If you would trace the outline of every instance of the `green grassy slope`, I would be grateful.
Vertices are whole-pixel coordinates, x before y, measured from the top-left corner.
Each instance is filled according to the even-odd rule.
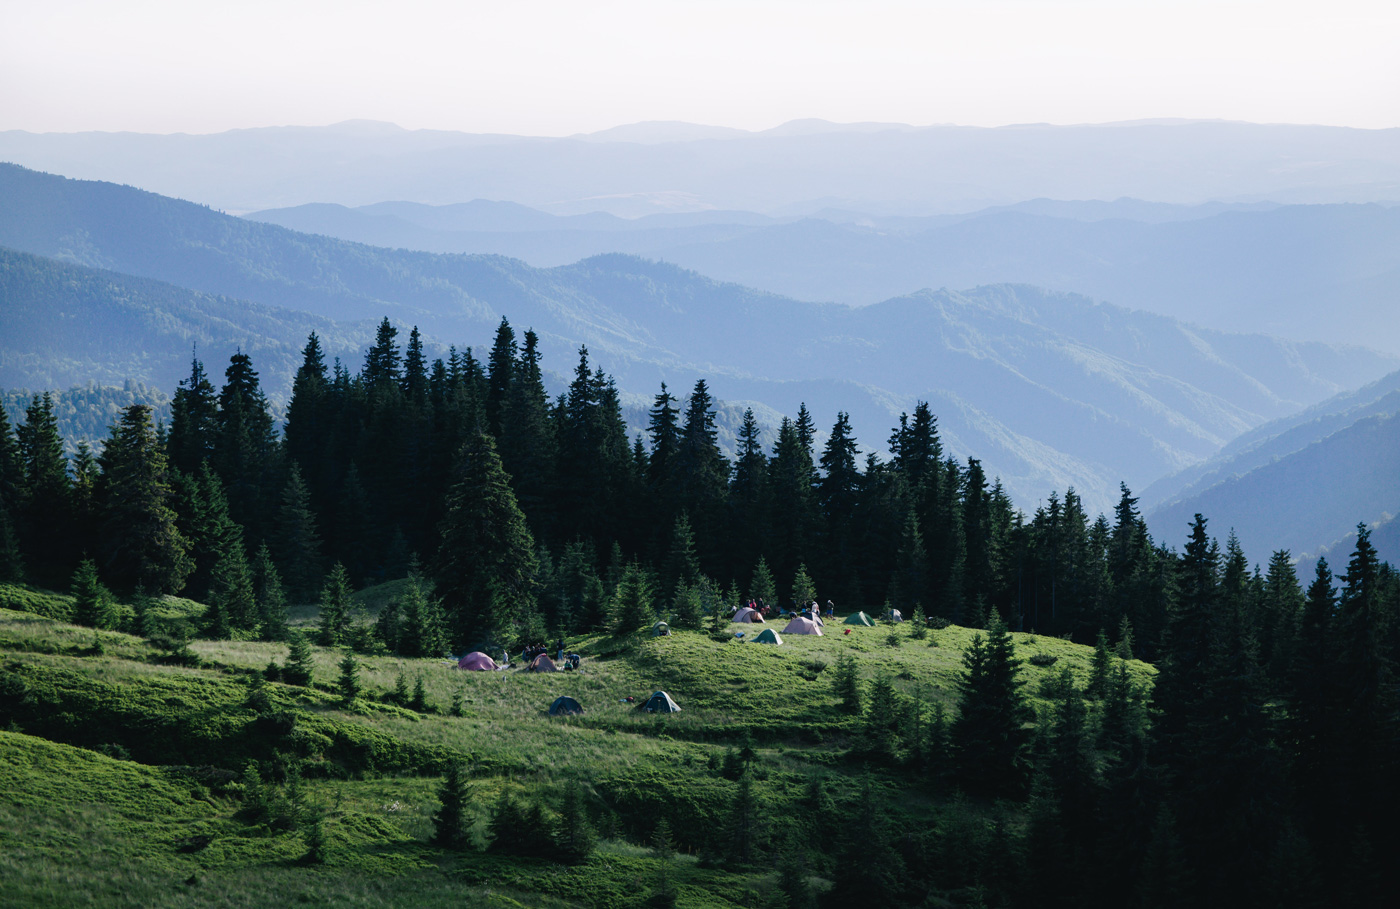
[[[157,906],[310,904],[399,905],[641,905],[662,864],[643,846],[660,816],[669,819],[681,854],[667,866],[685,907],[760,904],[777,880],[772,860],[743,869],[697,859],[724,824],[738,786],[720,770],[726,753],[752,739],[758,755],[750,769],[768,843],[790,843],[797,804],[814,776],[837,805],[851,804],[862,786],[872,786],[913,823],[961,823],[1005,808],[948,801],[910,769],[851,756],[859,721],[840,710],[830,684],[837,658],[852,655],[863,678],[889,677],[903,694],[922,704],[955,702],[954,682],[974,631],[951,626],[914,641],[909,626],[862,628],[818,638],[791,636],[778,648],[690,633],[622,642],[597,636],[570,643],[585,656],[581,671],[466,673],[441,660],[362,656],[363,699],[346,709],[333,691],[339,652],[318,648],[312,688],[270,683],[260,706],[251,678],[287,655],[285,644],[194,641],[200,666],[165,665],[166,652],[138,637],[80,628],[31,612],[0,609],[0,729],[0,827],[0,872],[13,905]],[[604,842],[587,863],[573,867],[476,851],[450,853],[429,845],[441,770],[450,760],[467,763],[476,841],[481,846],[490,809],[506,789],[556,808],[565,780],[579,779]],[[325,865],[304,864],[308,831],[249,821],[240,774],[249,760],[281,767],[279,754],[301,760],[307,816],[321,816],[328,846]],[[1058,658],[1052,668],[1023,667],[1029,693],[1046,674],[1068,666],[1083,682],[1093,650],[1060,640],[1016,635],[1018,655],[1049,654]],[[422,714],[387,702],[398,676],[423,681],[430,709]],[[680,714],[651,717],[620,701],[666,688],[683,708]],[[577,697],[588,711],[580,718],[550,718],[546,707],[562,693]],[[64,598],[28,591],[29,602],[52,608]],[[23,588],[4,588],[4,602],[21,605]],[[1133,673],[1148,682],[1152,668],[1135,662]],[[165,606],[173,614],[198,607],[188,602]],[[460,697],[462,716],[449,715],[448,705]]]

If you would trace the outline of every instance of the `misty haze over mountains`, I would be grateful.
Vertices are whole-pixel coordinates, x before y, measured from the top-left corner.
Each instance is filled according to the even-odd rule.
[[[1212,201],[1298,203],[1400,200],[1400,131],[1208,121],[1150,121],[1077,126],[1032,125],[985,128],[797,121],[759,134],[681,124],[636,124],[585,137],[541,138],[402,129],[386,123],[354,121],[331,126],[247,129],[209,135],[110,133],[42,134],[0,131],[0,159],[74,177],[115,181],[241,213],[316,202],[355,206],[398,199],[439,204],[483,198],[513,201],[563,214],[602,210],[627,216],[669,210],[738,209],[777,216],[802,215],[833,207],[876,214],[924,215],[968,211],[1032,199],[1140,199],[1186,205]]]
[[[382,249],[289,231],[124,187],[63,179],[10,166],[0,169],[0,185],[10,203],[0,214],[0,245],[69,263],[50,267],[35,259],[9,259],[8,299],[36,301],[29,307],[7,307],[6,337],[21,351],[54,332],[40,327],[47,292],[66,308],[70,347],[100,356],[113,305],[151,314],[152,331],[184,340],[166,349],[162,370],[131,377],[166,385],[185,368],[173,352],[200,330],[210,362],[236,343],[277,351],[278,374],[289,368],[310,316],[344,322],[388,316],[401,326],[420,325],[436,345],[487,346],[500,317],[539,332],[547,369],[568,373],[583,343],[628,393],[652,395],[664,380],[679,391],[703,376],[722,400],[760,402],[768,413],[794,413],[804,400],[824,428],[839,410],[848,411],[865,450],[881,450],[899,412],[931,400],[953,452],[980,457],[1020,503],[1031,508],[1051,490],[1074,485],[1095,510],[1111,505],[1120,479],[1136,487],[1209,456],[1243,431],[1378,377],[1400,365],[1396,357],[1366,350],[1202,330],[1174,320],[1027,286],[990,286],[966,292],[924,291],[861,308],[804,302],[713,280],[672,266],[614,254],[548,270],[498,257],[441,255]],[[231,297],[283,310],[259,316],[257,332],[228,322]],[[103,373],[84,357],[60,357],[46,358],[45,382],[64,381],[51,364],[72,361],[77,377]],[[0,381],[9,386],[38,384],[12,348]],[[173,285],[226,300],[182,300]],[[111,271],[163,282],[161,288],[131,284]]]
[[[0,245],[51,259],[5,255],[6,335],[0,382],[9,386],[135,378],[168,388],[185,370],[187,344],[197,338],[213,369],[227,346],[258,351],[269,382],[284,382],[310,324],[352,364],[377,317],[423,326],[430,350],[487,343],[501,315],[540,332],[547,371],[566,375],[581,343],[619,382],[634,411],[664,380],[680,391],[703,375],[723,400],[722,424],[750,404],[768,422],[806,402],[824,430],[837,410],[849,411],[863,449],[881,451],[898,412],[931,400],[952,452],[981,458],[1025,508],[1072,484],[1095,511],[1110,506],[1120,479],[1141,490],[1164,539],[1175,539],[1182,508],[1254,528],[1251,548],[1284,539],[1242,491],[1273,489],[1251,477],[1321,444],[1366,461],[1382,436],[1356,427],[1391,412],[1383,402],[1362,413],[1346,395],[1400,366],[1400,131],[1196,121],[978,128],[796,121],[762,133],[683,123],[639,123],[562,139],[425,131],[357,120],[332,126],[239,130],[211,135],[0,133],[0,158],[76,177],[105,178],[247,215],[242,220],[148,193],[3,168]],[[1373,504],[1364,519],[1379,522],[1392,512],[1370,479],[1351,483],[1336,496]],[[112,356],[103,346],[102,328],[114,317],[138,321],[121,335],[148,354]],[[1337,538],[1333,521],[1317,521],[1317,534],[1287,544],[1311,553]],[[1332,414],[1296,444],[1298,414],[1309,405]],[[56,298],[67,320],[41,309]]]

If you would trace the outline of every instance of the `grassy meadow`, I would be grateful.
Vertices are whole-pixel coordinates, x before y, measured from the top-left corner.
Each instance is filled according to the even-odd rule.
[[[803,836],[799,806],[813,779],[838,812],[875,793],[893,816],[912,824],[957,827],[959,848],[977,848],[967,828],[1023,823],[1013,807],[954,799],[906,764],[872,759],[861,751],[861,719],[843,711],[831,684],[839,658],[853,657],[862,680],[888,679],[910,707],[954,706],[963,653],[978,631],[952,626],[916,639],[910,626],[830,627],[825,637],[788,636],[776,647],[681,630],[663,638],[591,636],[567,642],[585,658],[579,672],[462,672],[445,660],[358,655],[361,698],[346,706],[336,687],[343,652],[317,647],[311,687],[254,681],[288,657],[285,643],[192,640],[184,656],[140,637],[67,625],[65,596],[0,585],[0,751],[0,871],[7,906],[189,906],[342,905],[355,906],[624,906],[654,904],[664,877],[680,906],[756,906],[771,899],[784,856]],[[507,791],[540,806],[553,825],[564,784],[579,780],[601,843],[586,862],[572,866],[484,851],[490,810]],[[739,789],[724,765],[746,746],[766,858],[744,866],[717,859],[716,843]],[[430,844],[442,772],[452,762],[466,766],[474,848],[452,852]],[[256,761],[273,790],[296,788],[302,817],[318,818],[323,842],[318,861],[306,861],[313,826],[250,819],[245,767]],[[1054,664],[1021,666],[1033,702],[1043,680],[1067,666],[1083,685],[1094,650],[1058,639],[1015,634],[1017,656]],[[650,716],[621,701],[666,689],[683,709],[678,715]],[[660,858],[647,844],[660,818],[668,820],[678,854]],[[411,691],[420,678],[428,705],[420,712],[392,702],[400,676]],[[168,598],[156,611],[174,626],[203,607]],[[549,717],[546,708],[561,694],[577,698],[587,711],[580,717]],[[366,615],[385,604],[395,589],[363,592]],[[820,889],[825,867],[819,857],[809,872]],[[1132,662],[1134,675],[1149,683],[1152,668]],[[299,783],[284,782],[291,764],[300,768]]]

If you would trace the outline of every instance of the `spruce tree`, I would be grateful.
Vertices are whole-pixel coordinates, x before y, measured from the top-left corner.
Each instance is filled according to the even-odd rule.
[[[358,663],[353,652],[347,648],[339,665],[340,674],[337,687],[344,705],[349,706],[358,698],[361,692]]]
[[[178,529],[174,501],[165,455],[157,439],[149,405],[133,405],[125,410],[101,456],[102,474],[97,491],[101,509],[101,557],[105,567],[124,589],[133,589],[138,585],[155,592],[179,591],[195,566],[188,554],[190,544]]]
[[[765,559],[761,556],[755,566],[749,586],[749,596],[755,600],[761,600],[767,605],[774,605],[777,601],[776,583]]]
[[[53,587],[61,586],[71,573],[74,561],[71,533],[72,492],[62,440],[58,432],[52,395],[47,392],[33,397],[25,412],[25,421],[17,427],[16,434],[24,476],[18,499],[19,538],[25,563],[33,581]]]
[[[311,504],[310,493],[302,478],[299,466],[294,462],[289,469],[287,481],[282,490],[281,501],[274,524],[273,539],[277,554],[277,561],[288,592],[297,603],[309,602],[320,588],[323,577],[321,558],[321,542]]]
[[[171,402],[171,422],[167,445],[171,465],[187,474],[195,475],[214,453],[218,421],[218,406],[216,393],[197,355],[192,355],[191,375],[180,382]]]
[[[113,629],[116,625],[116,610],[111,594],[100,582],[96,566],[91,560],[85,559],[79,565],[71,581],[70,592],[74,598],[73,623],[99,629]]]
[[[586,862],[596,846],[597,836],[589,819],[581,785],[575,780],[570,780],[565,787],[560,814],[560,823],[555,838],[555,846],[560,858],[571,864],[580,864]]]
[[[332,438],[334,416],[331,410],[331,392],[324,355],[318,336],[312,331],[302,351],[302,361],[293,379],[291,395],[287,406],[284,445],[291,462],[299,466],[317,501],[326,501],[326,491],[323,472],[328,468],[326,452]]]
[[[500,438],[502,427],[501,418],[507,396],[512,383],[517,354],[515,334],[507,319],[503,317],[498,328],[487,362],[487,394],[485,402],[485,412],[487,420],[487,430],[495,438]]]
[[[469,845],[470,839],[468,810],[469,798],[466,786],[466,772],[458,763],[452,762],[447,765],[438,795],[440,805],[432,818],[434,830],[433,843],[446,849],[461,850]]]
[[[535,537],[540,540],[549,538],[554,528],[553,498],[555,479],[555,437],[550,423],[549,404],[540,366],[539,339],[533,330],[526,332],[518,360],[512,372],[512,380],[502,405],[499,451],[503,467],[510,476],[518,502],[527,519]]]
[[[215,564],[205,624],[205,635],[217,639],[225,639],[235,632],[252,628],[257,622],[258,610],[251,571],[248,566],[240,533],[231,540]]]
[[[279,449],[269,403],[261,389],[258,375],[249,356],[240,352],[231,357],[224,385],[220,392],[216,439],[212,462],[222,482],[231,518],[258,539],[265,535],[267,521],[272,511],[268,485],[274,475]]]
[[[633,562],[626,567],[609,603],[608,611],[612,633],[617,636],[624,636],[633,633],[650,624],[654,619],[653,593],[650,582],[645,571]]]
[[[700,576],[700,565],[696,552],[695,541],[687,513],[683,511],[676,517],[672,531],[670,545],[664,565],[661,580],[661,592],[667,602],[672,602],[688,587],[694,584]]]
[[[282,677],[290,684],[308,687],[312,684],[314,669],[314,662],[310,645],[304,633],[299,630],[293,630],[289,636],[289,650],[287,659],[282,672]]]
[[[319,631],[320,643],[326,646],[338,646],[346,641],[351,626],[351,587],[348,575],[343,565],[337,561],[332,568],[321,591],[319,610]]]
[[[1000,618],[993,615],[985,641],[981,634],[975,635],[971,646],[963,656],[964,672],[959,682],[959,714],[951,729],[961,779],[969,790],[978,794],[1014,796],[1023,792],[1025,781],[1025,754],[1030,737],[1025,727],[1029,714],[1021,689],[1023,683],[1018,677],[1019,665],[1010,636]]]
[[[805,564],[799,563],[797,567],[792,585],[792,596],[799,609],[806,607],[808,603],[812,602],[816,596],[815,586],[807,572]]]
[[[289,617],[286,597],[282,583],[265,541],[259,547],[252,564],[253,587],[261,638],[266,641],[286,640]]]
[[[455,481],[448,497],[447,513],[439,530],[441,542],[433,568],[434,580],[445,605],[454,646],[466,646],[485,634],[504,640],[514,634],[515,626],[537,620],[534,578],[536,571],[535,543],[517,504],[491,439],[479,431],[463,449],[454,472]]]
[[[724,855],[730,863],[737,866],[746,866],[752,864],[763,832],[761,828],[762,820],[754,797],[752,777],[746,771],[738,780],[734,796],[731,802],[724,829]]]

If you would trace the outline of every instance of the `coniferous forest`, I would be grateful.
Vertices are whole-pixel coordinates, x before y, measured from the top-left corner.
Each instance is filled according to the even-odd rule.
[[[716,442],[714,388],[657,389],[645,438],[628,438],[614,381],[582,348],[565,393],[547,395],[536,334],[501,323],[491,347],[427,361],[416,327],[405,340],[386,318],[362,364],[328,363],[315,333],[306,342],[280,429],[251,357],[235,353],[220,376],[196,358],[172,398],[168,425],[140,403],[125,410],[101,447],[66,456],[49,395],[35,396],[17,426],[0,421],[0,574],[13,609],[46,591],[67,591],[62,619],[90,628],[151,640],[167,663],[200,665],[199,648],[262,641],[290,647],[284,663],[247,676],[250,731],[204,754],[190,744],[140,760],[152,744],[120,730],[116,713],[11,660],[0,674],[0,721],[55,741],[116,747],[145,764],[219,767],[243,777],[203,779],[209,793],[238,801],[241,822],[301,831],[310,864],[327,861],[331,820],[302,809],[301,776],[401,773],[433,779],[432,848],[587,868],[599,831],[656,859],[629,897],[583,899],[588,905],[699,904],[702,891],[676,853],[699,857],[697,867],[768,872],[750,891],[713,890],[716,905],[828,906],[1043,905],[1381,905],[1397,885],[1395,817],[1400,806],[1400,574],[1378,558],[1363,524],[1347,561],[1299,578],[1289,551],[1251,566],[1234,536],[1199,514],[1177,539],[1153,540],[1126,485],[1112,515],[1088,515],[1073,488],[1051,494],[1031,515],[1019,510],[978,459],[951,456],[928,404],[900,417],[881,447],[890,457],[862,456],[846,414],[796,413],[767,448],[749,411],[731,461]],[[688,733],[722,755],[688,773],[717,780],[707,799],[657,798],[583,774],[551,795],[507,789],[485,808],[472,806],[471,777],[485,766],[439,748],[370,760],[305,745],[308,722],[270,692],[320,686],[344,707],[375,696],[410,715],[472,716],[461,701],[432,705],[422,675],[375,694],[358,675],[361,660],[511,652],[560,638],[595,660],[628,659],[665,678],[651,624],[668,620],[677,641],[730,648],[729,610],[753,598],[780,608],[831,600],[839,614],[900,612],[907,622],[858,631],[879,650],[963,646],[946,704],[913,679],[844,658],[807,661],[778,696],[810,701],[809,683],[832,704],[799,722],[707,724]],[[784,777],[783,751],[796,743],[829,756],[823,773]],[[405,578],[401,591],[368,616],[355,595]],[[155,617],[173,597],[205,604],[178,624]],[[1085,644],[1083,667],[1044,645]],[[701,673],[753,675],[715,661]],[[659,748],[688,732],[653,730]]]

